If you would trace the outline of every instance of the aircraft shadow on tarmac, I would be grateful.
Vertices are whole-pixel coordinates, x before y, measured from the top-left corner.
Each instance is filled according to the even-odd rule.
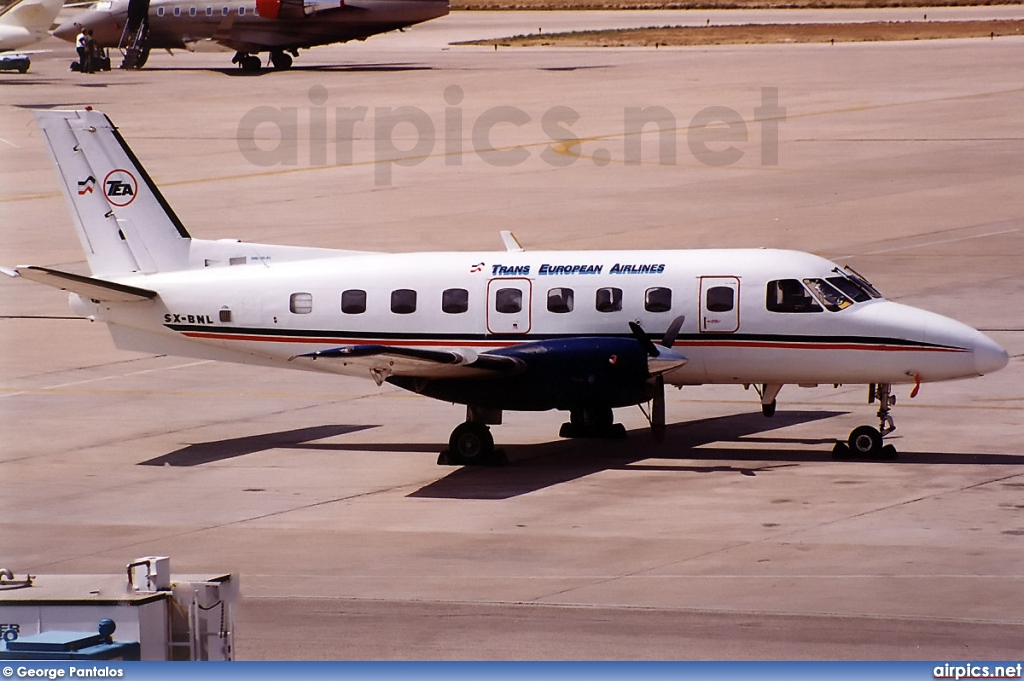
[[[314,73],[374,73],[378,72],[383,73],[415,71],[430,71],[434,68],[427,65],[408,63],[378,63],[376,64],[353,64],[294,66],[287,70]],[[146,72],[184,72],[189,71],[213,73],[219,73],[232,77],[258,77],[280,72],[272,68],[264,68],[257,71],[246,71],[235,66],[217,67],[151,67],[146,67]]]
[[[753,441],[775,444],[800,444],[821,445],[821,450],[713,448],[699,449],[703,444],[750,441],[749,436],[789,426],[812,422],[838,416],[845,412],[780,411],[770,420],[758,413],[723,416],[669,425],[663,442],[654,442],[646,428],[629,431],[625,440],[561,440],[540,444],[507,448],[510,464],[501,468],[462,468],[408,495],[413,497],[463,499],[506,499],[608,470],[664,471],[686,473],[731,473],[753,477],[761,472],[829,459],[834,439],[759,438]],[[687,464],[655,463],[672,460],[685,461]],[[736,465],[742,461],[757,462],[750,466]],[[637,462],[653,460],[645,465]]]
[[[510,464],[503,467],[455,467],[449,474],[411,493],[409,497],[460,499],[507,499],[608,470],[653,471],[708,474],[736,474],[752,477],[778,469],[814,462],[831,461],[834,439],[777,437],[764,434],[781,428],[820,421],[847,413],[835,411],[780,411],[770,420],[757,413],[731,415],[669,425],[663,443],[654,442],[646,428],[631,430],[624,440],[562,440],[506,447]],[[421,452],[435,457],[446,445],[434,443],[364,443],[318,442],[380,426],[335,424],[309,427],[193,444],[138,464],[150,466],[196,466],[270,450],[313,450],[333,452]],[[883,463],[896,464],[1024,465],[1024,455],[911,452]],[[729,442],[742,443],[744,447],[721,447]],[[791,445],[810,445],[816,449],[796,449]],[[848,458],[847,463],[873,463]],[[713,448],[702,447],[714,443],[720,445]],[[760,443],[765,447],[748,447]]]
[[[312,427],[192,444],[170,453],[138,463],[140,465],[190,467],[274,449],[292,449],[299,448],[305,443],[355,432],[376,427],[372,425],[324,425]]]

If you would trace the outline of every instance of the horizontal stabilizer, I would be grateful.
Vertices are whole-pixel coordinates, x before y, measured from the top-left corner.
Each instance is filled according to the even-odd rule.
[[[157,292],[150,290],[91,277],[73,274],[42,267],[26,266],[14,268],[13,272],[18,276],[32,281],[78,294],[84,297],[100,301],[115,302],[127,302],[149,300],[157,297]]]

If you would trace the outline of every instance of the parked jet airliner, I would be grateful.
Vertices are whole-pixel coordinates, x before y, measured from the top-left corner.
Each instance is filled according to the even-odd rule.
[[[352,40],[363,40],[372,35],[400,29],[449,14],[448,0],[151,0],[97,0],[86,10],[54,31],[56,37],[72,42],[83,28],[91,29],[99,47],[120,49],[125,57],[120,68],[141,68],[147,60],[151,49],[223,49],[236,51],[232,62],[249,71],[259,71],[262,65],[258,53],[267,52],[275,69],[288,69],[300,49]]]
[[[500,424],[503,410],[566,410],[571,416],[560,434],[569,437],[615,437],[625,432],[611,417],[614,408],[651,403],[649,415],[656,438],[664,431],[664,385],[737,384],[757,386],[764,414],[771,416],[784,384],[869,384],[871,399],[879,401],[879,427],[860,426],[837,449],[867,456],[895,453],[882,439],[891,429],[892,385],[975,377],[1006,366],[1008,353],[982,333],[951,319],[884,299],[866,279],[852,270],[803,252],[757,249],[527,252],[506,232],[504,251],[392,254],[192,239],[108,117],[98,111],[38,111],[36,115],[56,168],[93,276],[81,276],[43,267],[21,266],[3,272],[69,291],[74,312],[107,323],[117,346],[123,349],[368,377],[434,398],[467,405],[467,419],[450,434],[449,463],[499,463],[488,425]]]

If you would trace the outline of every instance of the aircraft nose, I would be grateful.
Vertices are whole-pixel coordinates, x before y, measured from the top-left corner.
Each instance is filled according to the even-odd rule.
[[[983,375],[997,371],[1003,368],[1008,364],[1009,358],[1007,351],[986,336],[983,336],[974,346],[973,351],[976,369],[979,375]]]

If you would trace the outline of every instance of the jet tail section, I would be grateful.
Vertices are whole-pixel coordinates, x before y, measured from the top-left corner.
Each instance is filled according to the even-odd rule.
[[[50,27],[63,5],[63,0],[22,0],[5,8],[0,14],[0,25],[38,31],[44,34]]]
[[[81,110],[77,111],[36,111],[36,117],[56,169],[92,273],[99,276],[187,269],[191,237],[109,118],[99,111]]]

